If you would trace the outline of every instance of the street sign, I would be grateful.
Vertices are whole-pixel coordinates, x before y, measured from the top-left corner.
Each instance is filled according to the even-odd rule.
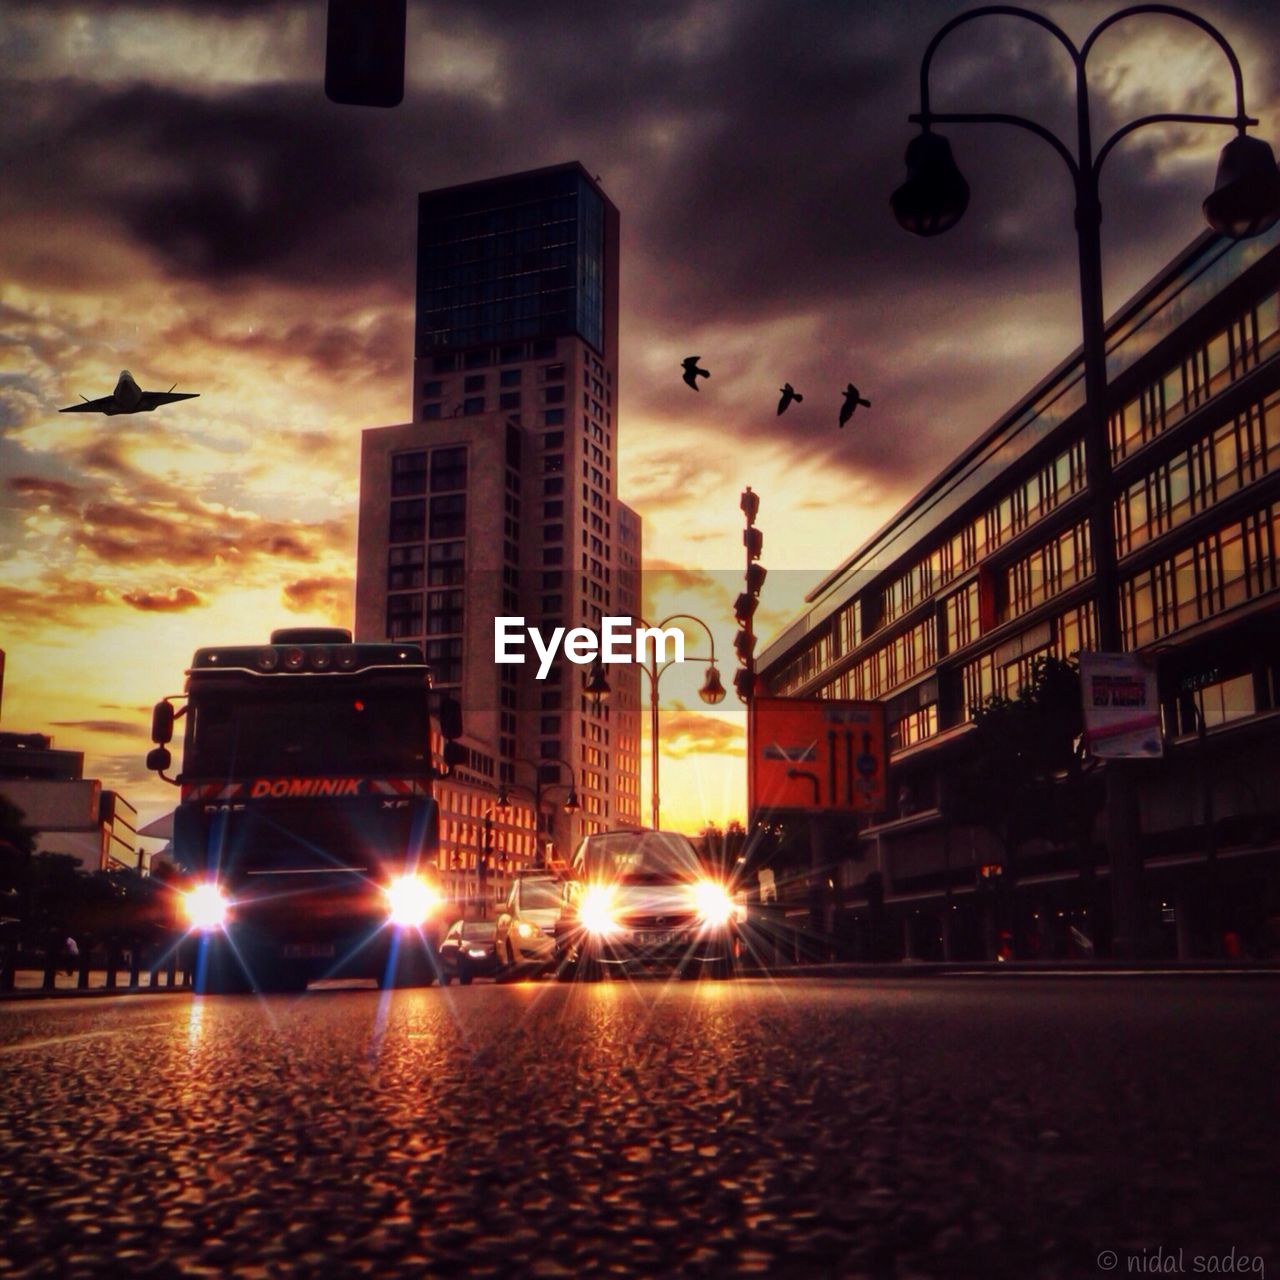
[[[757,697],[750,704],[752,754],[750,759],[752,804],[757,810],[790,809],[809,811],[879,813],[887,808],[887,762],[884,705],[873,701]]]
[[[1156,671],[1153,665],[1134,655],[1101,653],[1084,651],[1079,654],[1085,740],[1091,755],[1105,759],[1153,758],[1163,755],[1163,747]]]

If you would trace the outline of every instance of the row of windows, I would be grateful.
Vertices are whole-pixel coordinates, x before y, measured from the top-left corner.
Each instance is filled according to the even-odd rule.
[[[556,339],[545,338],[530,342],[505,344],[497,348],[487,347],[459,354],[455,353],[434,356],[432,360],[432,372],[437,373],[453,372],[460,368],[467,369],[483,368],[498,364],[509,364],[528,359],[553,359],[557,352]]]
[[[429,536],[432,540],[465,537],[466,511],[466,494],[459,493],[433,497],[429,500],[420,498],[394,501],[390,504],[390,542],[395,543],[422,541]]]
[[[1065,530],[1054,539],[1008,566],[1003,572],[1004,616],[1008,618],[1016,617],[1044,603],[1061,592],[1085,580],[1093,571],[1088,524],[1083,522]]]
[[[883,591],[879,618],[862,619],[862,625],[853,617],[842,623],[843,630],[858,637],[899,618],[974,565],[1085,488],[1086,480],[1083,442],[1077,441],[999,500],[994,506],[942,543]]]
[[[464,445],[430,450],[417,450],[393,455],[391,461],[391,491],[393,498],[419,494],[438,493],[465,489],[467,485],[467,451]]]
[[[464,542],[460,541],[435,542],[426,547],[422,544],[390,547],[388,555],[387,590],[392,591],[416,590],[428,585],[433,587],[456,586],[463,583]]]
[[[1096,648],[1096,620],[1093,602],[1087,602],[1069,610],[967,663],[962,670],[962,718],[971,720],[976,709],[995,692],[1010,699],[1016,697],[1019,689],[1030,681],[1034,662],[1038,657],[1051,656],[1067,659],[1084,649]]]
[[[1275,293],[1253,306],[1208,341],[1191,352],[1163,376],[1149,385],[1109,418],[1109,437],[1113,461],[1119,461],[1181,420],[1186,415],[1280,349],[1280,293]]]
[[[1276,588],[1277,582],[1277,553],[1280,549],[1280,503],[1274,503],[1200,539],[1121,583],[1121,622],[1125,648],[1142,646]]]
[[[1273,395],[1265,404],[1252,406],[1130,485],[1116,500],[1113,518],[1118,552],[1121,557],[1155,539],[1267,473],[1280,470],[1280,395]]]

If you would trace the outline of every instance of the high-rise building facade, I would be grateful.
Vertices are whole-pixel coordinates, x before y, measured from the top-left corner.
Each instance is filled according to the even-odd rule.
[[[1060,955],[1106,933],[1107,896],[1089,887],[1109,874],[1104,823],[1082,842],[1067,823],[1050,824],[1011,859],[984,824],[957,820],[952,783],[973,745],[974,713],[993,693],[1015,698],[1042,655],[1066,659],[1097,646],[1097,591],[1090,541],[1083,379],[1078,351],[984,432],[878,533],[835,568],[808,596],[808,608],[761,651],[758,671],[773,695],[879,700],[887,708],[891,809],[883,818],[822,832],[829,911],[858,939],[876,936],[881,953],[971,957],[991,950],[990,914],[999,905],[1019,945]],[[1170,954],[1211,950],[1208,902],[1214,876],[1245,945],[1280,950],[1280,737],[1280,228],[1239,244],[1204,234],[1113,317],[1107,327],[1112,522],[1123,647],[1158,669],[1166,749],[1164,761],[1137,769],[1140,837],[1150,929]]]
[[[355,626],[357,638],[398,638],[423,644],[436,688],[461,700],[470,759],[458,777],[478,794],[458,797],[443,787],[444,845],[477,845],[475,811],[502,788],[525,803],[540,798],[562,857],[581,834],[638,821],[639,671],[611,666],[612,697],[597,706],[583,695],[586,668],[559,656],[543,680],[528,639],[524,665],[495,662],[495,618],[520,617],[547,636],[557,627],[597,629],[604,616],[629,616],[639,611],[640,520],[617,497],[619,213],[585,169],[576,162],[420,195],[412,422],[363,432]],[[526,831],[506,829],[514,805],[493,814],[500,859],[508,838],[517,860],[529,843]],[[472,819],[454,840],[450,805],[456,800]],[[580,809],[563,813],[571,789]]]

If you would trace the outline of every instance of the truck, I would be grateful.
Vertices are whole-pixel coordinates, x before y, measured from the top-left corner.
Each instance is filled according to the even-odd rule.
[[[453,700],[441,700],[437,712],[444,741],[442,769],[432,752],[430,673],[420,648],[411,644],[354,642],[347,630],[317,627],[275,630],[267,645],[210,646],[196,650],[182,696],[169,696],[154,706],[148,767],[179,788],[170,854],[178,869],[175,905],[187,947],[195,944],[194,983],[200,992],[302,990],[313,978],[374,977],[381,986],[428,985],[439,976],[437,953],[444,911],[437,865],[438,813],[432,783],[459,759],[460,711]],[[178,719],[184,722],[181,770],[173,777],[169,745]]]

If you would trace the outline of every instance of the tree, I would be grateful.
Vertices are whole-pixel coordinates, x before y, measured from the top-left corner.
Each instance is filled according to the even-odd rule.
[[[974,712],[973,751],[953,782],[950,816],[956,821],[985,826],[995,834],[1004,854],[1003,880],[1011,884],[1016,875],[1017,849],[1031,837],[1066,838],[1080,851],[1082,876],[1092,878],[1093,862],[1090,847],[1093,824],[1100,805],[1100,791],[1082,764],[1079,750],[1083,721],[1079,672],[1074,662],[1044,655],[1033,661],[1030,677],[1014,698],[992,693]]]

